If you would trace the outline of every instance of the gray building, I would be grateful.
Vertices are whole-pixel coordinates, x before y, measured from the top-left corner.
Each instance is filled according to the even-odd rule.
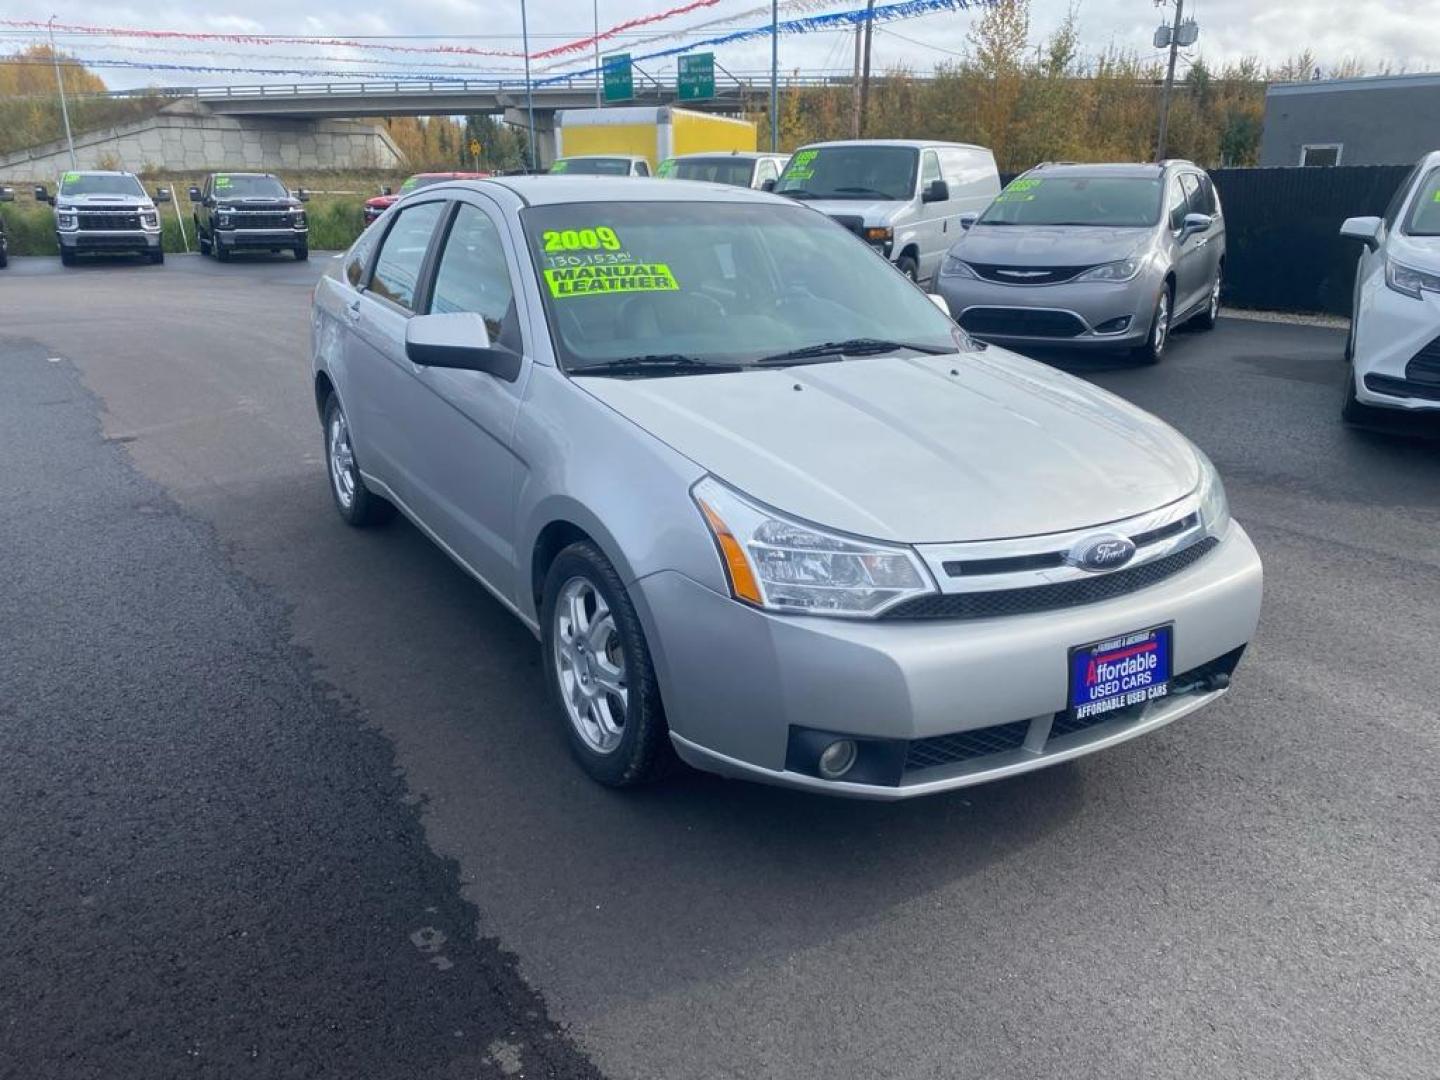
[[[1427,152],[1440,148],[1440,74],[1409,74],[1270,85],[1267,89],[1260,166],[1412,164]]]

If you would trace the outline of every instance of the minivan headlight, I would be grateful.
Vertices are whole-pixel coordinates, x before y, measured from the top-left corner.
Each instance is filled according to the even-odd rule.
[[[1218,472],[1208,457],[1196,447],[1195,452],[1201,465],[1202,473],[1199,489],[1199,512],[1202,524],[1207,534],[1219,538],[1227,531],[1231,520],[1226,493]]]
[[[967,263],[953,254],[947,254],[940,267],[940,276],[945,277],[973,278],[977,276]]]
[[[733,598],[775,612],[850,617],[872,617],[908,598],[935,592],[923,564],[910,548],[838,535],[785,517],[753,503],[711,477],[705,477],[691,491],[721,555]]]
[[[1415,269],[1392,259],[1387,259],[1385,266],[1386,283],[1393,290],[1415,299],[1421,299],[1423,291],[1440,293],[1440,276]]]
[[[1143,261],[1137,258],[1129,258],[1096,266],[1078,275],[1074,280],[1084,281],[1122,282],[1132,280],[1139,272]]]

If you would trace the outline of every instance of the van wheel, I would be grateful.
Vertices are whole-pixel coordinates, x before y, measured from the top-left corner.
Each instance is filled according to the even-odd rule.
[[[589,542],[577,542],[560,551],[546,574],[541,607],[544,666],[549,686],[563,720],[570,749],[581,766],[594,780],[611,787],[633,787],[654,779],[668,763],[667,730],[654,671],[643,630],[621,579],[608,559]]]
[[[1162,358],[1169,338],[1171,313],[1171,287],[1167,284],[1162,289],[1157,299],[1153,314],[1151,327],[1145,343],[1133,350],[1132,356],[1138,363],[1149,365],[1157,364]]]
[[[346,418],[337,396],[331,392],[326,401],[323,414],[326,458],[331,493],[340,516],[351,526],[362,527],[384,523],[394,516],[394,506],[369,490],[365,485],[356,463]]]
[[[896,261],[895,266],[913,282],[918,283],[918,262],[911,256],[907,255],[903,255]]]

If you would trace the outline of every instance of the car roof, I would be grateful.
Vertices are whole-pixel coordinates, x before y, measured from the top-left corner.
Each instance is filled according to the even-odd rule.
[[[556,159],[569,161],[586,160],[627,160],[631,161],[646,160],[642,155],[634,155],[614,153],[612,154],[590,154],[562,155]]]
[[[93,169],[91,170],[64,170],[65,175],[72,174],[86,176],[133,176],[136,174],[121,170],[103,170]]]
[[[254,171],[216,170],[211,175],[217,175],[240,177],[259,177],[278,178],[274,173]]]
[[[756,161],[764,158],[781,157],[788,156],[783,152],[733,151],[713,151],[677,155],[672,159],[676,161],[699,160],[722,160],[735,159]]]
[[[1178,166],[1197,168],[1189,162],[1178,161],[1169,161],[1162,163],[1115,162],[1107,163],[1085,163],[1071,162],[1045,163],[1029,171],[1048,175],[1057,174],[1087,177],[1119,177],[1158,178],[1168,166]]]
[[[936,140],[874,139],[861,139],[859,140],[838,140],[808,143],[798,149],[816,149],[824,147],[862,147],[866,146],[897,147],[916,149],[939,148],[953,148],[983,150],[989,149],[975,144]]]
[[[500,187],[533,206],[604,202],[722,202],[755,201],[792,206],[799,205],[793,201],[743,187],[705,184],[658,178],[586,176],[571,177],[564,174],[544,174],[459,182],[459,186],[481,191]]]

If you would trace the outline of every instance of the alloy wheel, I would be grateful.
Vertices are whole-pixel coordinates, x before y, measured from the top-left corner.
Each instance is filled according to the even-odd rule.
[[[1157,304],[1152,332],[1153,353],[1157,357],[1162,354],[1166,345],[1168,338],[1170,310],[1169,290],[1163,290]]]
[[[573,577],[561,588],[554,607],[553,628],[555,666],[561,699],[571,723],[586,747],[602,755],[616,751],[624,736],[629,697],[625,655],[613,612],[596,586],[586,577]]]
[[[331,419],[327,442],[328,446],[328,461],[333,490],[342,508],[348,511],[355,501],[357,482],[353,452],[348,433],[348,427],[343,414],[337,409]]]

